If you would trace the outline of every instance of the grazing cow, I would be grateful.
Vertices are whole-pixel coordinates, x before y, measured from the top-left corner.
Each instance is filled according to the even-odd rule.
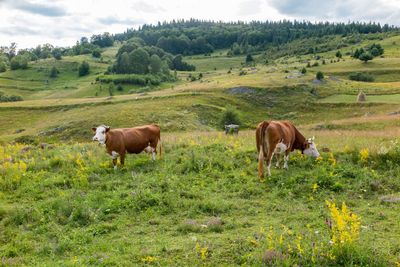
[[[256,133],[256,143],[259,154],[258,163],[258,170],[259,178],[264,178],[263,163],[265,161],[267,166],[268,176],[271,176],[270,168],[273,155],[277,153],[277,162],[276,166],[279,167],[280,159],[280,155],[285,154],[284,159],[284,168],[288,170],[288,163],[289,153],[296,149],[300,150],[304,154],[315,157],[319,157],[319,153],[314,143],[314,138],[306,139],[296,128],[293,124],[287,121],[264,121],[257,126]]]
[[[233,133],[238,134],[239,130],[239,125],[233,124],[228,124],[230,125],[225,125],[225,134]]]
[[[97,141],[101,144],[106,146],[107,153],[112,157],[114,169],[117,169],[117,158],[120,157],[120,162],[123,166],[126,153],[132,153],[137,154],[143,151],[152,155],[152,159],[155,161],[157,144],[160,141],[159,153],[161,158],[162,148],[160,137],[160,127],[156,125],[148,125],[131,128],[121,128],[111,129],[108,126],[102,125],[91,129],[96,133],[92,141]]]

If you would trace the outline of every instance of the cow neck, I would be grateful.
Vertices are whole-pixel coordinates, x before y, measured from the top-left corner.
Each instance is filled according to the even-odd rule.
[[[294,127],[295,131],[295,144],[292,146],[296,149],[301,150],[302,154],[304,149],[304,147],[303,146],[306,140],[304,136]]]

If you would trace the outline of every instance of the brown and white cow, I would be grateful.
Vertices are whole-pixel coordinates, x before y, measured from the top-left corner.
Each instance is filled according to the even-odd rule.
[[[301,134],[291,122],[285,121],[265,121],[258,124],[256,131],[256,143],[259,154],[258,163],[258,173],[260,178],[264,177],[263,167],[264,159],[267,166],[268,176],[271,176],[270,168],[273,155],[277,153],[277,162],[276,166],[279,167],[280,157],[284,153],[284,168],[288,170],[288,165],[289,153],[296,149],[309,156],[316,157],[320,155],[314,143],[314,137],[307,139]]]
[[[107,153],[112,157],[114,169],[117,169],[117,158],[120,157],[120,162],[122,166],[124,163],[126,153],[130,153],[137,154],[143,151],[152,155],[152,159],[155,161],[157,144],[160,140],[159,152],[161,157],[162,150],[160,136],[160,127],[157,125],[151,124],[153,125],[148,125],[130,128],[120,128],[112,129],[108,126],[102,125],[91,129],[95,132],[95,136],[93,137],[93,141],[97,141],[101,144],[106,146]]]

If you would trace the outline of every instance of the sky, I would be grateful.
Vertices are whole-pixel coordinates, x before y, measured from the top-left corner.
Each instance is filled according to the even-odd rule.
[[[127,28],[137,28],[143,24],[155,24],[159,21],[170,21],[174,19],[188,19],[192,18],[219,21],[284,20],[305,20],[313,22],[323,21],[338,22],[359,21],[368,22],[373,21],[385,24],[400,26],[400,0],[376,0],[372,1],[360,0],[221,0],[116,0],[0,0],[0,46],[9,46],[11,42],[16,42],[19,48],[33,48],[40,44],[49,43],[55,46],[71,46],[83,36],[90,38],[91,35],[105,32],[116,33],[124,32]]]

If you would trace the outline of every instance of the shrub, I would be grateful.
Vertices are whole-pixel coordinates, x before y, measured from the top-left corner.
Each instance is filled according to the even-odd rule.
[[[324,78],[324,74],[320,71],[318,71],[316,75],[316,79],[321,80]]]
[[[55,78],[57,77],[59,72],[57,68],[54,66],[53,66],[50,71],[49,77],[51,78]]]
[[[374,77],[371,75],[367,73],[363,73],[357,72],[358,73],[353,73],[349,74],[349,79],[352,80],[357,81],[372,82],[374,81]]]
[[[3,72],[7,71],[6,70],[6,64],[4,62],[0,62],[0,73]]]
[[[301,70],[301,73],[304,74],[307,72],[306,68],[304,66]]]
[[[226,125],[231,124],[235,124],[240,125],[241,122],[240,121],[238,112],[230,108],[227,108],[223,113],[221,119],[221,127],[225,128],[223,127]]]
[[[101,53],[100,50],[97,49],[92,51],[92,56],[96,58],[100,58],[101,57]]]
[[[79,66],[78,70],[79,76],[84,76],[88,74],[89,74],[89,70],[90,68],[89,64],[85,61],[83,61]]]

